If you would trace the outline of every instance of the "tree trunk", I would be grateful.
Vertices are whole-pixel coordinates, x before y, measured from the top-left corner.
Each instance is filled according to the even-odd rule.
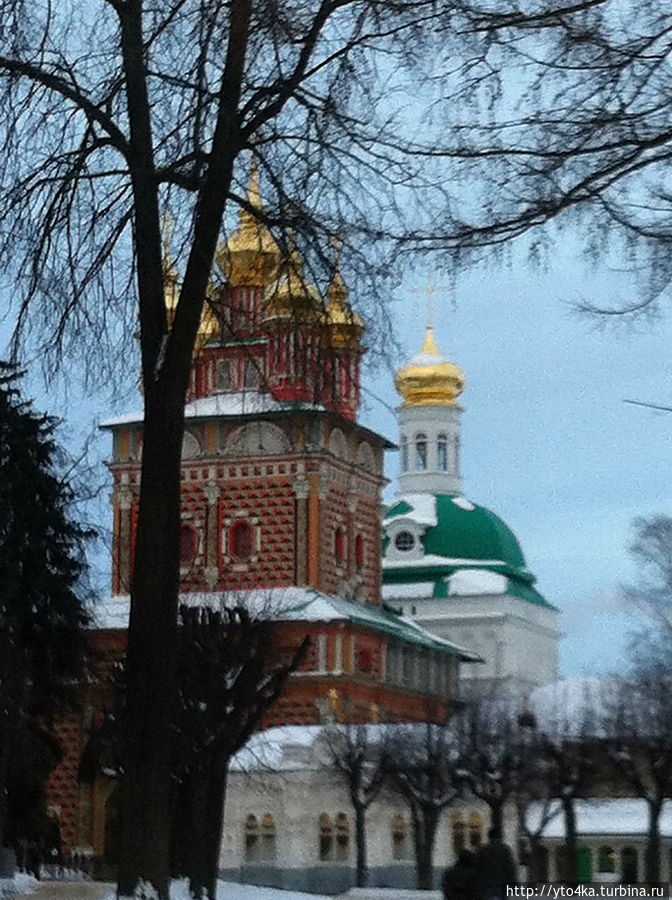
[[[577,855],[578,847],[574,798],[572,797],[562,797],[563,812],[565,823],[565,854],[563,878],[568,884],[573,885],[578,884],[578,860]]]
[[[424,808],[420,810],[413,809],[412,814],[414,827],[416,858],[416,885],[418,890],[433,890],[433,853],[435,837],[438,824],[438,812],[432,808]]]
[[[8,743],[4,736],[0,735],[0,848],[4,846],[7,812],[7,776],[8,754]]]
[[[184,786],[183,796],[186,808],[178,810],[178,815],[184,815],[183,832],[186,842],[180,853],[184,863],[181,874],[189,879],[190,891],[194,897],[206,897],[212,900],[216,897],[226,786],[227,764],[217,760],[211,760],[208,765],[202,766]]]
[[[357,887],[366,887],[368,884],[368,868],[367,853],[366,830],[366,810],[363,805],[359,804],[354,806],[355,812],[356,865],[356,883]]]
[[[491,826],[490,827],[499,831],[500,833],[503,832],[503,801],[499,800],[495,800],[490,803]]]
[[[653,801],[648,800],[648,812],[649,816],[647,842],[645,854],[645,880],[648,882],[655,882],[660,881],[661,842],[659,822],[662,806],[662,802],[658,800]]]
[[[168,897],[172,777],[171,743],[175,718],[177,609],[179,577],[180,492],[180,468],[183,425],[183,392],[155,387],[146,392],[140,508],[135,555],[137,562],[133,576],[126,670],[127,674],[127,704],[122,859],[119,876],[119,894],[131,896],[140,880],[148,881],[164,899]]]

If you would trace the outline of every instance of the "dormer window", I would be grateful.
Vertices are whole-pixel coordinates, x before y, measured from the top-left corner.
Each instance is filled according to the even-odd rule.
[[[415,536],[409,531],[401,531],[396,535],[394,543],[395,543],[395,548],[401,552],[409,552],[414,549],[416,542]]]
[[[415,437],[415,469],[419,471],[425,471],[427,468],[427,436],[423,433],[418,433]]]

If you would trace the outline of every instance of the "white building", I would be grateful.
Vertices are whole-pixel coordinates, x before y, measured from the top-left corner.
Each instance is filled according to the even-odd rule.
[[[430,631],[479,653],[485,663],[463,667],[463,678],[498,684],[515,693],[523,694],[557,677],[558,612],[536,588],[515,534],[497,515],[462,496],[460,455],[461,447],[459,418],[462,411],[457,401],[465,383],[461,369],[444,358],[439,351],[430,325],[421,352],[397,373],[396,386],[404,401],[399,409],[400,429],[400,475],[397,496],[384,518],[383,598],[391,608],[400,609]]]

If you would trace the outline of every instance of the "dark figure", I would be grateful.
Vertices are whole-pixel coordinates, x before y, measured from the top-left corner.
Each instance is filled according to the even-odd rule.
[[[474,853],[467,849],[461,849],[456,863],[445,871],[442,884],[445,900],[478,900],[480,895],[479,886],[479,876]]]
[[[506,900],[506,885],[514,885],[517,881],[516,869],[512,853],[509,847],[503,842],[500,829],[491,828],[488,834],[489,842],[478,851],[475,862],[480,877],[481,895],[484,900]]]
[[[38,841],[34,840],[30,840],[27,846],[26,855],[27,869],[28,873],[33,875],[39,881],[41,877],[42,851]]]

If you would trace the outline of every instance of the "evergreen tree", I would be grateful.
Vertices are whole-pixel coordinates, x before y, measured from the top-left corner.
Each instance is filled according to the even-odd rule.
[[[56,420],[34,412],[31,403],[22,399],[17,386],[19,374],[14,366],[0,362],[0,846],[7,826],[8,775],[16,761],[15,747],[36,746],[35,737],[41,734],[43,747],[53,746],[53,724],[56,716],[64,713],[75,703],[77,683],[83,671],[86,643],[84,628],[89,617],[77,590],[86,571],[84,545],[89,533],[69,518],[68,508],[73,499],[72,488],[57,473],[59,448],[54,438]]]

